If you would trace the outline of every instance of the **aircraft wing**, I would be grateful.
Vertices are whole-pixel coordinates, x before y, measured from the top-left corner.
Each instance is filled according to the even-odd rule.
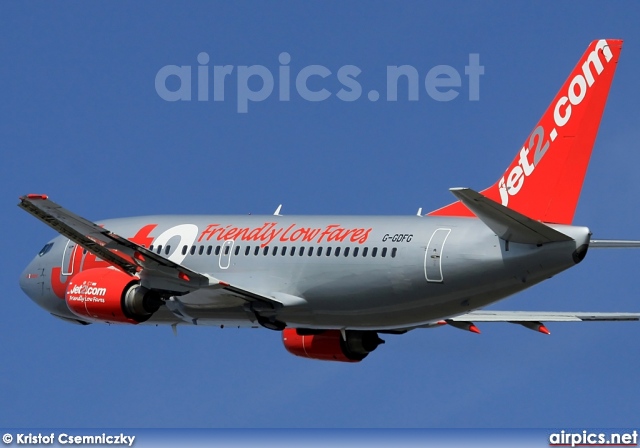
[[[526,328],[546,334],[550,334],[549,330],[544,326],[543,322],[574,322],[597,321],[640,321],[640,313],[589,312],[555,312],[533,311],[505,311],[478,310],[424,325],[418,328],[432,328],[438,326],[447,324],[456,328],[469,331],[475,333],[480,333],[480,331],[474,322],[505,322],[519,324]]]
[[[59,233],[73,241],[88,251],[131,275],[139,275],[149,288],[181,295],[205,287],[224,289],[249,301],[259,301],[277,307],[282,306],[282,303],[269,296],[233,285],[211,276],[199,273],[174,262],[73,213],[52,201],[45,195],[28,195],[20,198],[19,207],[39,219]]]
[[[601,312],[551,312],[529,311],[501,311],[479,310],[448,319],[455,322],[471,321],[482,322],[511,322],[515,323],[545,321],[549,322],[592,321],[640,321],[640,313],[623,313]]]

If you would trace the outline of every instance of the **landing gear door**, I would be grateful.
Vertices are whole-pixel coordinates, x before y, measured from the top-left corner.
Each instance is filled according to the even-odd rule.
[[[230,261],[232,254],[232,249],[234,245],[234,240],[226,240],[222,246],[220,252],[219,265],[220,269],[227,269],[230,265]]]
[[[424,264],[426,280],[429,282],[443,282],[442,261],[443,248],[447,238],[452,230],[450,229],[440,228],[435,230],[429,241],[426,251]]]

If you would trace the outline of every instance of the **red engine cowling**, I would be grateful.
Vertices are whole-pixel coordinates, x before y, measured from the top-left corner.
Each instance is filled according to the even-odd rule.
[[[369,353],[376,349],[379,344],[384,343],[374,331],[345,331],[346,340],[339,330],[312,330],[285,328],[282,332],[283,345],[290,353],[297,356],[320,360],[346,362],[358,362],[365,358]]]
[[[101,322],[137,324],[148,319],[159,307],[159,300],[150,300],[148,292],[139,286],[139,279],[114,268],[97,268],[79,272],[69,282],[65,296],[66,304],[71,311],[82,319]]]

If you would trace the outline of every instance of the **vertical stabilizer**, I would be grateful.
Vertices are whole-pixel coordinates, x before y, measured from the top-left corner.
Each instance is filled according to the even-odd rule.
[[[571,224],[573,218],[606,101],[622,47],[622,40],[602,39],[592,42],[502,177],[492,186],[482,191],[483,195],[509,208],[536,220],[550,223]],[[472,212],[460,202],[456,202],[428,214],[434,216],[473,216]]]

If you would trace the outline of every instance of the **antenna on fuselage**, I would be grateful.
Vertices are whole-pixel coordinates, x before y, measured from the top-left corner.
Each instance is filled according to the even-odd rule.
[[[422,209],[421,207],[418,209],[417,216],[421,217],[423,216],[422,213]]]
[[[277,208],[273,215],[276,216],[283,216],[280,213],[282,206],[282,204],[280,204]]]

